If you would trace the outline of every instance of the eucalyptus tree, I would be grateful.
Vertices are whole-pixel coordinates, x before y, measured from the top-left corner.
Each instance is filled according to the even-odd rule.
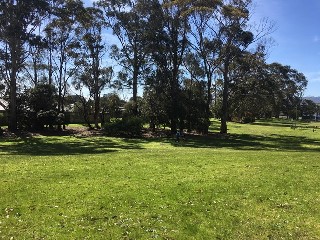
[[[284,87],[283,89],[285,96],[283,107],[283,112],[286,113],[290,117],[294,119],[298,119],[299,116],[298,113],[299,106],[301,105],[303,93],[307,86],[308,81],[304,74],[295,69],[291,68],[290,66],[286,66],[286,69],[288,69],[288,72],[286,77],[284,80]]]
[[[64,100],[67,93],[69,81],[74,74],[76,70],[72,65],[75,55],[79,48],[79,41],[76,30],[79,25],[79,19],[84,10],[83,3],[81,0],[75,0],[71,1],[65,0],[58,0],[53,2],[51,8],[52,14],[49,22],[46,26],[44,30],[46,34],[46,38],[48,39],[49,55],[50,60],[48,68],[49,68],[49,84],[51,81],[57,86],[58,96],[58,103],[57,107],[59,112],[64,112]]]
[[[315,116],[319,115],[318,114],[319,108],[316,103],[311,100],[307,99],[303,99],[299,108],[299,109],[301,112],[301,117],[306,118],[310,120],[313,120]]]
[[[189,29],[188,17],[186,13],[190,5],[189,1],[163,1],[161,2],[155,1],[150,13],[150,20],[153,24],[150,27],[148,37],[148,51],[153,62],[155,76],[154,80],[157,81],[157,86],[162,86],[163,92],[166,96],[167,102],[166,107],[167,114],[170,121],[170,127],[172,132],[176,132],[177,128],[178,128],[181,109],[181,93],[182,71],[182,67],[184,56],[186,52],[188,44],[187,34],[190,28]]]
[[[240,55],[235,58],[231,66],[230,76],[233,80],[230,85],[229,100],[229,114],[235,121],[244,121],[248,122],[260,117],[267,116],[272,112],[269,89],[267,83],[268,68],[265,59],[265,55],[263,51],[263,47],[259,47],[253,52],[245,51]]]
[[[222,74],[223,84],[222,100],[221,119],[220,133],[224,134],[227,133],[228,107],[229,89],[232,78],[230,77],[231,65],[235,58],[251,44],[254,40],[254,36],[252,32],[246,30],[250,15],[249,11],[249,7],[251,3],[251,0],[232,0],[230,1],[225,1],[222,7],[221,5],[219,16],[218,14],[217,19],[219,26],[219,33],[218,31],[219,41],[221,42],[220,46],[218,59],[219,65],[219,70]]]
[[[290,66],[286,66],[279,63],[273,63],[268,65],[268,81],[270,88],[270,93],[272,96],[273,102],[274,116],[279,117],[281,111],[289,117],[296,117],[295,111],[299,106],[301,102],[303,93],[307,85],[307,80],[303,73],[298,72],[296,69],[292,69]]]
[[[106,67],[103,63],[103,59],[106,53],[106,48],[102,38],[102,32],[106,24],[104,20],[103,13],[100,9],[93,7],[87,7],[84,11],[81,17],[78,32],[81,37],[80,44],[80,50],[76,58],[75,65],[78,66],[74,81],[75,85],[79,81],[84,84],[84,86],[88,88],[90,96],[93,100],[94,104],[94,123],[96,128],[99,128],[100,99],[102,90],[110,83],[113,75],[113,71],[112,67]]]
[[[222,4],[222,0],[216,0],[212,1],[194,1],[192,4],[192,8],[189,9],[191,30],[189,33],[189,40],[192,51],[194,52],[195,58],[199,59],[199,64],[203,70],[205,79],[207,84],[206,103],[205,112],[209,120],[210,114],[210,106],[212,102],[213,83],[214,79],[214,73],[218,66],[216,61],[218,53],[219,47],[220,42],[217,35],[218,29],[216,18],[216,16],[218,9]]]
[[[31,85],[35,86],[42,82],[43,83],[47,81],[47,69],[46,58],[47,42],[42,33],[40,27],[42,26],[39,26],[39,31],[37,35],[34,34],[30,39],[29,42],[28,47],[30,54],[26,62],[25,66],[23,70],[24,74],[24,78],[26,78],[26,85],[29,85],[28,81],[29,83],[30,81]]]
[[[25,92],[27,100],[26,103],[27,107],[26,111],[21,115],[29,115],[29,117],[25,123],[30,126],[37,129],[43,129],[45,125],[49,125],[51,129],[54,124],[59,123],[59,115],[56,110],[56,90],[54,86],[46,83],[39,83],[34,87]]]
[[[222,80],[221,109],[220,111],[221,121],[220,133],[227,133],[227,122],[229,111],[229,99],[231,92],[230,85],[236,81],[235,74],[237,68],[241,68],[241,64],[237,64],[237,60],[250,45],[267,35],[271,30],[267,23],[259,24],[259,28],[253,32],[249,24],[251,13],[250,14],[251,0],[217,0],[213,1],[193,1],[192,7],[189,11],[190,17],[191,30],[189,36],[191,45],[193,52],[199,56],[201,60],[200,62],[204,71],[207,84],[207,97],[206,108],[207,118],[211,112],[209,111],[212,100],[212,88],[217,86],[217,83],[213,84],[213,77],[218,77]],[[218,98],[216,89],[215,91],[215,103]]]
[[[14,132],[17,128],[17,81],[19,73],[22,69],[25,63],[25,60],[28,54],[26,46],[30,36],[35,30],[38,25],[41,21],[42,17],[46,14],[48,5],[46,0],[18,0],[14,1],[10,0],[2,0],[0,6],[0,40],[1,60],[3,63],[5,74],[5,78],[9,91],[9,129]]]
[[[194,79],[190,79],[186,78],[183,82],[182,89],[182,100],[183,110],[185,122],[185,128],[189,131],[195,130],[201,133],[208,134],[208,128],[210,125],[210,121],[207,116],[206,111],[206,86],[207,88],[206,82],[202,80],[196,81]]]
[[[122,68],[121,72],[119,74],[119,79],[132,88],[132,99],[134,107],[133,112],[136,116],[138,112],[137,100],[139,84],[143,81],[141,76],[143,71],[147,64],[146,60],[147,56],[145,49],[146,42],[145,31],[149,23],[147,18],[148,12],[148,7],[152,6],[152,1],[134,0],[118,0],[114,1],[106,0],[101,0],[97,2],[104,10],[109,26],[112,30],[114,35],[116,35],[119,41],[119,45],[113,45],[111,55]]]
[[[105,122],[109,122],[111,119],[112,118],[120,118],[122,113],[121,108],[123,108],[123,107],[125,103],[124,101],[120,99],[119,95],[117,93],[113,92],[114,93],[109,93],[101,97],[101,104],[102,122],[102,126]],[[105,120],[105,116],[107,113],[107,117]]]
[[[190,3],[187,1],[180,1],[174,2],[168,1],[164,1],[163,9],[164,13],[164,31],[166,35],[167,39],[167,64],[170,70],[169,87],[170,92],[171,104],[169,113],[171,124],[171,131],[174,132],[176,131],[178,122],[177,121],[179,117],[179,110],[181,103],[181,99],[179,99],[180,94],[181,76],[181,68],[183,63],[183,59],[189,42],[188,41],[187,35],[190,29],[190,26],[188,20],[188,16],[184,13],[190,8]]]
[[[167,111],[168,99],[165,93],[165,88],[164,90],[161,86],[160,81],[156,83],[157,82],[153,81],[153,84],[145,87],[143,94],[142,115],[148,120],[150,129],[152,129],[152,131],[155,131],[156,127],[158,127],[161,125],[166,126],[169,122]]]

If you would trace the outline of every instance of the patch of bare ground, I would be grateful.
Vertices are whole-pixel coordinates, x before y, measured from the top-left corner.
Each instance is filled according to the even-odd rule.
[[[59,130],[46,128],[46,129],[39,131],[21,131],[11,132],[6,129],[2,129],[2,134],[0,131],[0,137],[5,138],[18,138],[20,137],[25,138],[37,136],[65,136],[86,137],[90,137],[101,136],[106,135],[102,129],[91,129],[87,127],[83,126],[71,127],[67,126],[66,129]],[[134,138],[136,137],[149,139],[158,138],[170,138],[175,137],[175,134],[172,134],[170,130],[166,129],[156,129],[154,132],[150,129],[143,129],[141,136],[115,136],[118,137],[125,137]],[[224,135],[217,133],[213,133],[203,134],[195,132],[190,132],[182,134],[181,138],[190,138],[188,137],[197,138],[205,137],[208,138],[218,138],[223,139],[228,138],[228,134]]]
[[[28,131],[20,130],[13,132],[11,132],[6,129],[2,129],[2,135],[0,132],[0,137],[7,138],[17,138],[21,137],[26,138],[24,137],[45,136],[71,136],[82,137],[99,136],[103,135],[103,131],[102,130],[90,129],[87,127],[66,127],[66,129],[59,130],[55,129],[51,129],[47,128],[42,130],[34,131]]]

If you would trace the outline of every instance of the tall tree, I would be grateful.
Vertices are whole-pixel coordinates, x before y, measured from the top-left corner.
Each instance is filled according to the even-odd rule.
[[[64,113],[64,101],[67,93],[69,80],[75,72],[75,69],[72,65],[75,53],[79,47],[79,41],[76,30],[79,25],[79,19],[84,10],[83,3],[81,0],[75,0],[71,1],[63,0],[56,0],[52,6],[52,15],[49,22],[45,28],[46,36],[48,40],[49,48],[49,83],[52,81],[57,86],[58,94],[58,111]]]
[[[213,1],[196,1],[193,3],[193,7],[189,10],[190,14],[190,20],[191,28],[189,40],[191,48],[196,56],[199,60],[200,65],[203,70],[207,85],[206,104],[206,108],[205,109],[207,117],[205,118],[209,119],[211,114],[210,108],[212,101],[213,84],[214,78],[214,73],[218,66],[216,61],[218,53],[219,47],[220,42],[217,35],[217,28],[216,15],[219,8],[222,4],[222,0],[217,0]]]
[[[91,7],[85,9],[84,13],[80,20],[81,25],[79,30],[82,36],[81,43],[81,51],[78,56],[76,61],[76,65],[79,66],[76,76],[79,79],[74,79],[81,81],[89,90],[90,95],[93,99],[94,103],[94,123],[96,128],[99,128],[100,99],[101,92],[111,81],[113,74],[112,67],[104,67],[102,63],[106,50],[102,38],[102,31],[105,25],[103,13],[100,9]]]
[[[186,127],[188,131],[195,130],[202,133],[207,133],[210,122],[207,117],[206,110],[206,85],[205,81],[195,81],[192,79],[185,79],[183,83],[182,89],[183,97],[183,112],[185,116]]]
[[[150,20],[153,24],[151,30],[150,28],[152,34],[148,34],[149,41],[148,46],[155,68],[156,74],[156,79],[163,85],[163,89],[167,89],[168,98],[167,113],[170,120],[170,127],[173,134],[179,126],[179,113],[181,109],[181,70],[188,43],[187,34],[189,30],[188,17],[185,13],[189,6],[188,2],[180,1],[182,2],[174,1],[163,1],[163,4],[155,3],[151,13],[150,14]]]
[[[219,69],[222,74],[223,82],[222,105],[221,114],[221,122],[220,133],[224,134],[228,131],[227,127],[228,113],[229,108],[228,104],[229,94],[229,89],[232,78],[230,78],[231,65],[235,58],[251,44],[254,38],[253,34],[249,31],[246,30],[250,14],[249,13],[249,7],[251,3],[251,0],[233,0],[229,1],[225,1],[225,4],[221,7],[220,12],[217,18],[219,25],[219,29],[218,36],[221,43],[220,46],[218,59],[219,63]]]
[[[138,112],[137,100],[139,82],[143,81],[141,77],[144,66],[146,68],[146,59],[147,55],[145,49],[146,42],[145,33],[145,29],[147,28],[148,22],[146,17],[148,8],[152,5],[152,1],[148,2],[141,0],[119,0],[115,1],[103,0],[98,1],[98,6],[102,6],[105,11],[108,22],[112,30],[114,35],[116,35],[120,43],[120,49],[116,44],[112,48],[112,52],[111,56],[115,59],[122,68],[119,77],[130,86],[132,87],[132,99],[134,106],[133,112],[136,116]]]
[[[303,99],[305,100],[302,100],[301,105],[299,111],[301,108],[301,116],[308,119],[313,120],[316,115],[317,115],[319,108],[316,103],[311,100],[307,99]]]
[[[265,116],[270,116],[271,108],[269,91],[266,83],[267,69],[267,65],[265,62],[265,54],[263,51],[263,46],[259,47],[253,52],[245,51],[240,55],[233,62],[230,75],[233,80],[230,85],[229,104],[230,115],[234,120],[250,122],[257,118]]]
[[[1,59],[4,63],[6,75],[6,81],[8,85],[10,98],[9,113],[9,129],[14,132],[17,128],[17,83],[18,75],[24,64],[28,53],[26,49],[26,43],[28,42],[31,32],[32,34],[39,23],[40,23],[43,16],[47,11],[48,3],[44,0],[2,0],[0,7],[0,35]]]
[[[41,82],[45,82],[47,78],[47,66],[45,62],[45,56],[47,45],[45,38],[43,37],[41,32],[40,31],[40,27],[42,26],[39,26],[39,32],[35,35],[31,36],[31,38],[29,42],[29,49],[30,55],[25,65],[24,70],[24,75],[27,80],[29,80],[33,86],[35,86]],[[28,82],[25,83],[28,84]]]
[[[273,63],[268,66],[268,80],[273,98],[273,105],[276,117],[279,117],[281,111],[289,117],[290,115],[295,119],[295,111],[301,102],[303,93],[307,85],[307,81],[306,77],[295,69],[293,69],[289,66],[285,66],[281,64],[277,63]]]

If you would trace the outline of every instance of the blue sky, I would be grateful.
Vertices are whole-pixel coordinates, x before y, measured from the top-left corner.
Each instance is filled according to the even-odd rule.
[[[320,96],[320,0],[253,0],[254,6],[253,18],[256,19],[266,18],[275,23],[275,30],[271,35],[275,43],[269,50],[267,63],[278,62],[284,65],[288,65],[302,73],[308,78],[308,86],[304,94],[306,96]],[[88,4],[93,3],[93,0],[84,0]]]
[[[275,42],[275,46],[271,47],[267,62],[278,62],[284,65],[289,65],[305,75],[309,81],[305,96],[320,96],[320,0],[255,0],[256,3],[254,12],[255,18],[266,17],[275,22],[276,25],[275,30],[271,35]]]

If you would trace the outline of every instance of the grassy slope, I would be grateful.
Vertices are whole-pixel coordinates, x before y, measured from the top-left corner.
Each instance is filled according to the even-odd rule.
[[[320,129],[314,132],[307,125],[294,130],[285,122],[260,122],[251,125],[229,124],[230,134],[229,139],[220,139],[214,136],[189,138],[181,143],[175,143],[173,139],[151,140],[128,140],[104,137],[86,138],[64,136],[60,137],[38,137],[14,140],[0,139],[0,239],[85,239],[295,239],[320,239],[320,162],[319,158],[320,146]],[[217,121],[211,129],[217,131]]]

